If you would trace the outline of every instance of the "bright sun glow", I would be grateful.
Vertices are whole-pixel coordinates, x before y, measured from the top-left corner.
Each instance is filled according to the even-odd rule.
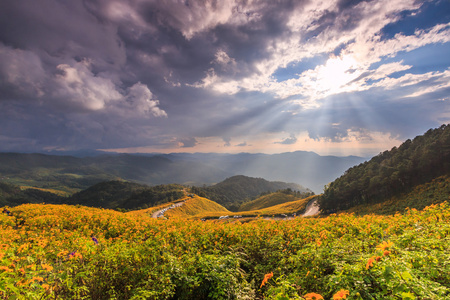
[[[361,72],[358,72],[358,64],[354,58],[350,55],[346,55],[342,57],[332,57],[327,61],[325,65],[321,66],[316,69],[317,73],[317,88],[322,91],[326,91],[327,93],[332,94],[336,93],[342,90],[343,86],[344,86],[359,76]]]

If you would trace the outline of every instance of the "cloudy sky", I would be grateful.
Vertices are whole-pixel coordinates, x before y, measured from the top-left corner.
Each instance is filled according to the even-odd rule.
[[[108,0],[61,1],[53,0],[1,0],[0,5],[0,151],[41,152],[54,150],[105,149],[126,152],[252,152],[275,153],[303,150],[336,155],[372,155],[391,148],[406,140],[450,121],[450,1],[374,0],[370,1],[348,0],[271,1],[243,0],[194,1]]]

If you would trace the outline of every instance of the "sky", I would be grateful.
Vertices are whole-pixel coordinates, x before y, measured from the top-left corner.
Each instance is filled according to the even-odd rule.
[[[72,151],[87,149],[133,153],[211,152],[230,153],[279,153],[295,151],[313,151],[322,155],[347,155],[370,156],[389,149],[428,130],[450,122],[450,1],[374,0],[309,1],[207,0],[198,1],[102,0],[69,1],[61,0],[0,0],[0,151],[25,152]]]

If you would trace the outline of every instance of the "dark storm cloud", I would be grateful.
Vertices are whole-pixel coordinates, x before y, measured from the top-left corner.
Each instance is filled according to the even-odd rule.
[[[368,54],[358,48],[369,57],[389,57],[389,52],[377,51],[376,38],[363,36],[374,25],[398,21],[403,11],[417,12],[420,3],[394,3],[389,7],[377,2],[371,5],[363,1],[322,1],[316,8],[311,1],[115,1],[106,0],[82,1],[18,1],[1,1],[0,7],[0,150],[23,149],[27,143],[29,149],[59,148],[63,149],[139,147],[144,146],[195,148],[209,137],[223,140],[224,146],[232,148],[235,140],[251,142],[243,136],[267,133],[284,133],[277,136],[277,145],[294,145],[301,131],[308,131],[311,138],[338,142],[346,138],[350,129],[366,128],[401,135],[408,135],[408,126],[419,128],[401,113],[419,116],[416,108],[426,112],[419,123],[423,126],[447,120],[448,111],[427,107],[425,103],[441,108],[448,103],[443,92],[447,75],[445,66],[439,66],[440,73],[432,75],[428,81],[413,76],[397,83],[378,69],[383,64],[375,59],[367,64],[379,63],[346,85],[359,87],[355,93],[312,96],[304,78],[294,73],[279,82],[274,71],[294,63],[315,82],[320,81],[320,73],[315,65],[301,65],[309,57],[324,57],[317,65],[325,64],[327,57],[347,52],[357,39],[363,45],[369,43],[374,50]],[[435,40],[421,33],[427,40],[416,44],[445,43],[445,26],[434,33],[441,36]],[[373,120],[387,118],[391,121],[373,125],[361,112],[368,107],[378,114],[370,115]],[[416,95],[418,86],[442,101],[433,102],[426,96]],[[392,62],[396,63],[397,70],[407,74],[410,67],[402,66],[393,54]],[[290,104],[293,99],[305,100],[301,107]],[[397,39],[395,45],[403,45],[402,36],[391,35]],[[411,42],[395,51],[409,51]],[[411,102],[401,100],[409,94],[415,94]],[[286,132],[294,134],[282,140]],[[427,22],[429,29],[436,24]]]

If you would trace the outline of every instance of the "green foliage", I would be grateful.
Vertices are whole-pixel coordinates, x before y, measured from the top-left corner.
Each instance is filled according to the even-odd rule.
[[[28,203],[42,203],[59,204],[63,203],[67,199],[64,197],[62,197],[50,192],[43,191],[36,189],[27,189],[23,190],[19,187],[8,183],[0,182],[0,206],[13,206]]]
[[[393,214],[397,212],[404,212],[407,208],[423,209],[428,206],[435,204],[441,203],[446,201],[450,202],[450,176],[446,175],[437,178],[428,183],[416,186],[411,192],[394,196],[387,200],[379,203],[359,205],[345,211],[349,213],[355,213],[360,215],[373,213],[386,215]]]
[[[115,209],[136,209],[150,207],[160,204],[170,202],[178,199],[184,196],[183,186],[174,184],[164,185],[160,185],[152,187],[135,183],[122,181],[110,181],[97,184],[73,195],[68,199],[66,203],[71,204],[78,204],[87,206],[108,208]]]
[[[359,205],[380,202],[402,193],[408,192],[417,185],[422,184],[442,175],[450,174],[450,125],[443,125],[439,128],[429,130],[422,136],[418,136],[412,140],[408,140],[399,147],[395,147],[374,157],[369,161],[347,170],[344,175],[332,182],[325,190],[320,200],[321,211],[327,212],[346,209]]]
[[[16,186],[9,184],[0,182],[0,205],[5,206],[14,206],[27,203],[71,204],[114,209],[128,210],[145,208],[174,201],[184,196],[183,186],[174,184],[162,185],[151,187],[145,185],[129,182],[116,180],[98,183],[69,197],[62,197],[53,193],[31,188],[23,190]]]

